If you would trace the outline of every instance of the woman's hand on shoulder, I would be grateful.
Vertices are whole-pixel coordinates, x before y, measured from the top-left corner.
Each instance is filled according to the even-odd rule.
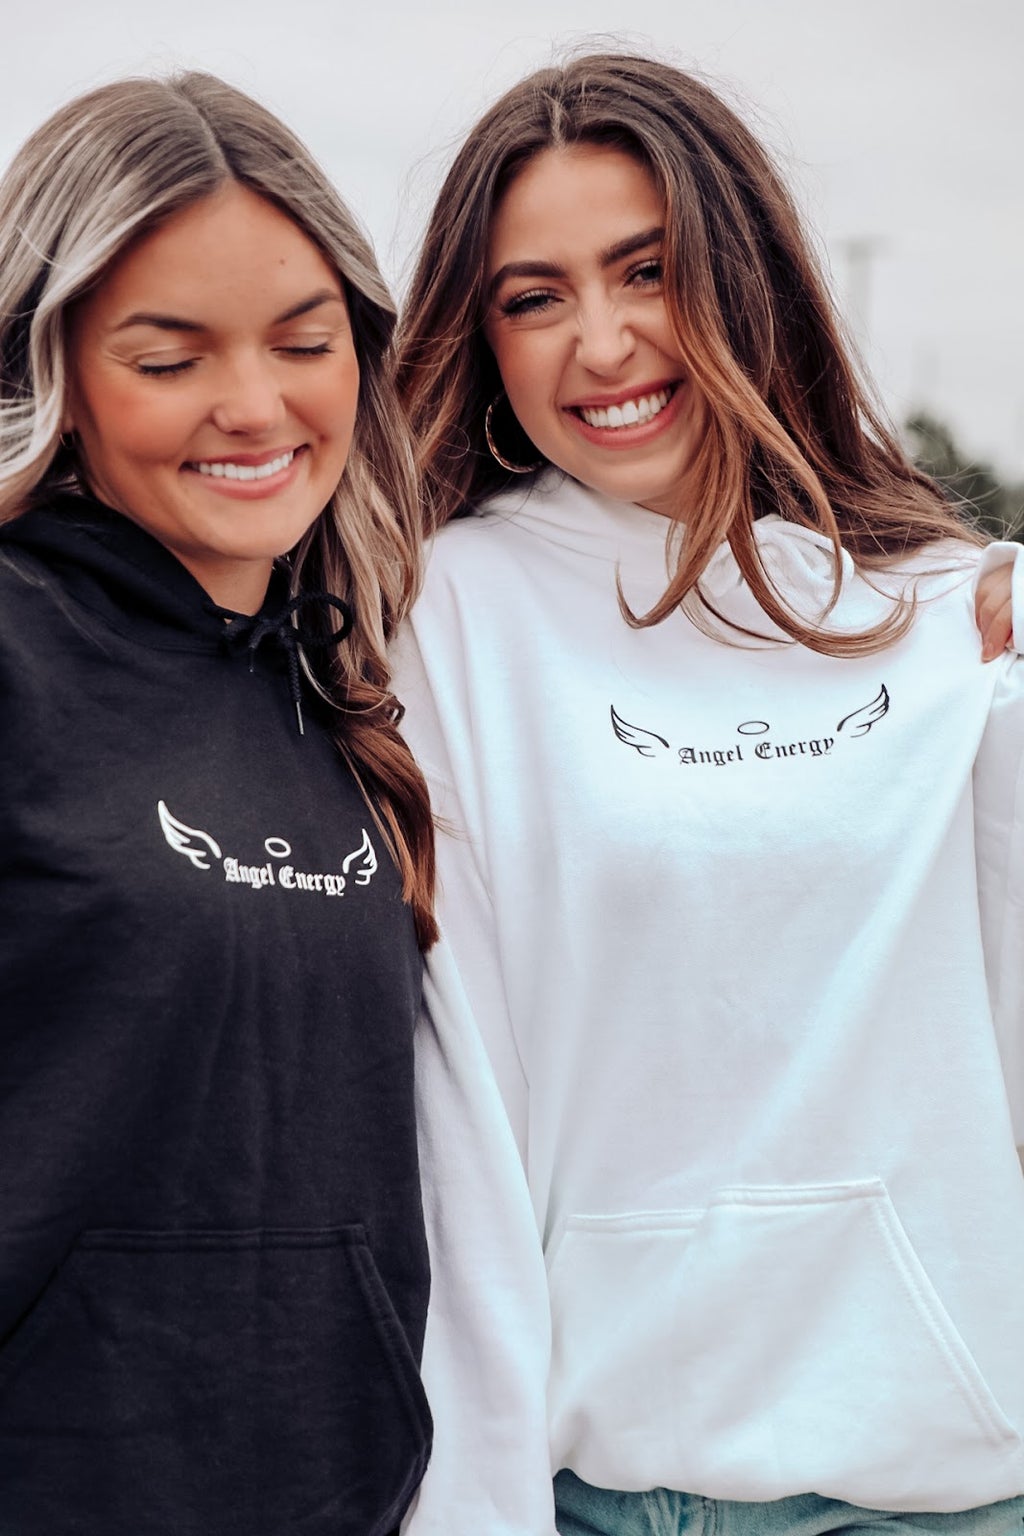
[[[1006,563],[982,575],[978,582],[975,597],[975,614],[982,641],[982,661],[991,661],[1012,645],[1013,621],[1012,596],[1012,582],[1013,564]]]

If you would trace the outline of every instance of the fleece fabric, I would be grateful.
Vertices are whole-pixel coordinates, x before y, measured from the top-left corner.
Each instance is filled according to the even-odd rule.
[[[428,1277],[413,1116],[412,1051],[422,971],[410,914],[373,817],[329,736],[327,710],[307,687],[300,736],[286,661],[273,626],[288,595],[273,582],[256,651],[257,625],[228,625],[184,566],[137,525],[85,497],[65,497],[2,528],[0,546],[0,1529],[9,1536],[365,1536],[394,1528],[428,1459],[430,1420],[419,1377]]]
[[[845,555],[833,627],[859,631],[887,616],[896,590],[917,597],[916,618],[904,637],[875,654],[840,660],[783,640],[756,605],[727,546],[713,556],[703,587],[718,612],[764,638],[710,637],[681,612],[650,628],[630,627],[619,601],[644,614],[666,586],[666,521],[549,473],[529,492],[508,495],[438,535],[424,592],[396,658],[408,737],[428,774],[441,818],[441,922],[452,953],[438,955],[429,990],[441,1034],[421,1051],[420,1114],[435,1279],[424,1366],[437,1428],[435,1455],[408,1527],[413,1536],[536,1536],[553,1531],[550,1475],[566,1467],[593,1486],[630,1491],[662,1486],[712,1498],[763,1502],[808,1492],[884,1510],[960,1511],[1024,1492],[1024,1189],[1010,1114],[1021,1110],[1024,662],[981,663],[970,585],[977,552],[954,543],[867,581]],[[760,555],[782,595],[805,617],[821,618],[832,594],[833,551],[820,536],[771,516],[756,525]]]

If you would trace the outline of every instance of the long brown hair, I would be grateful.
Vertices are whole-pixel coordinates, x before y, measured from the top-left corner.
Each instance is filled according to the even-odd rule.
[[[873,652],[906,631],[913,605],[898,602],[886,620],[866,633],[840,636],[791,612],[759,559],[753,523],[770,512],[824,534],[836,553],[836,590],[841,547],[863,568],[878,568],[936,539],[978,540],[952,511],[936,484],[914,467],[857,375],[825,284],[790,195],[766,151],[736,114],[698,78],[656,60],[628,55],[591,55],[531,75],[507,92],[471,130],[444,183],[431,218],[400,331],[399,388],[409,409],[434,526],[470,509],[512,479],[488,453],[484,430],[485,408],[501,389],[500,375],[483,333],[488,236],[495,211],[515,176],[542,150],[583,145],[607,146],[630,154],[652,174],[666,202],[664,290],[682,361],[703,404],[706,427],[694,464],[683,539],[670,523],[671,577],[662,598],[642,617],[623,610],[634,625],[654,625],[681,605],[704,626],[714,611],[701,595],[699,581],[714,550],[726,539],[749,586],[766,615],[792,639],[831,655]],[[526,442],[523,461],[538,457]]]
[[[74,481],[74,458],[59,437],[65,397],[68,311],[75,299],[95,284],[130,241],[233,180],[279,206],[324,253],[344,282],[360,370],[360,390],[354,437],[344,475],[331,500],[291,558],[293,588],[310,581],[347,601],[355,615],[351,633],[317,683],[337,708],[335,737],[391,847],[423,948],[435,939],[433,832],[426,784],[397,728],[399,709],[390,689],[385,647],[410,606],[419,579],[420,505],[409,432],[394,389],[391,350],[395,311],[365,236],[303,144],[260,104],[211,75],[187,72],[168,80],[124,79],[66,104],[26,142],[0,183],[0,522]]]

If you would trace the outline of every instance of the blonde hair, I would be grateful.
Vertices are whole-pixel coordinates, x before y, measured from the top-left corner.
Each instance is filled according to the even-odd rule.
[[[0,522],[73,482],[74,458],[59,436],[67,386],[66,340],[69,306],[95,284],[130,241],[233,180],[275,204],[305,232],[337,270],[345,285],[361,376],[355,432],[345,473],[332,499],[292,557],[292,586],[314,583],[348,602],[355,614],[352,633],[318,681],[338,708],[337,742],[384,825],[424,947],[437,935],[433,917],[433,839],[426,785],[396,727],[400,711],[390,691],[385,649],[419,584],[419,492],[408,430],[393,388],[390,351],[396,314],[367,240],[304,144],[254,100],[207,73],[184,73],[166,80],[127,79],[96,90],[65,105],[29,138],[0,183]]]
[[[646,615],[624,615],[636,626],[655,624],[681,606],[713,634],[723,621],[700,592],[700,579],[715,549],[728,540],[741,572],[764,612],[789,637],[825,654],[848,655],[874,651],[904,633],[912,618],[912,602],[896,603],[884,622],[862,634],[840,635],[791,612],[760,561],[753,523],[770,512],[827,536],[836,554],[836,597],[841,545],[862,568],[879,567],[935,539],[978,540],[950,509],[937,485],[913,466],[857,376],[827,290],[790,195],[765,150],[735,113],[698,78],[648,57],[589,55],[533,74],[508,91],[473,128],[453,163],[431,217],[399,336],[399,386],[409,409],[434,524],[470,509],[512,480],[488,453],[484,427],[485,408],[501,389],[500,373],[483,335],[487,249],[491,221],[503,196],[523,167],[546,149],[595,144],[625,152],[648,170],[666,201],[663,285],[681,357],[704,410],[705,428],[690,478],[693,493],[669,533],[670,572],[666,591]],[[526,463],[539,458],[529,441],[512,438],[514,457]]]

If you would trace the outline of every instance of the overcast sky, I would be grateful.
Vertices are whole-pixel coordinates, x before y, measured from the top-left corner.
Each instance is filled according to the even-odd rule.
[[[666,0],[472,0],[243,0],[2,0],[4,76],[0,164],[35,125],[67,97],[116,76],[198,66],[220,74],[272,106],[304,137],[369,229],[389,279],[399,289],[430,199],[460,135],[494,96],[521,74],[567,47],[614,40],[700,69],[746,112],[775,150],[821,238],[841,300],[864,334],[866,355],[895,418],[924,405],[947,419],[968,449],[1007,476],[1024,477],[1024,0]]]

